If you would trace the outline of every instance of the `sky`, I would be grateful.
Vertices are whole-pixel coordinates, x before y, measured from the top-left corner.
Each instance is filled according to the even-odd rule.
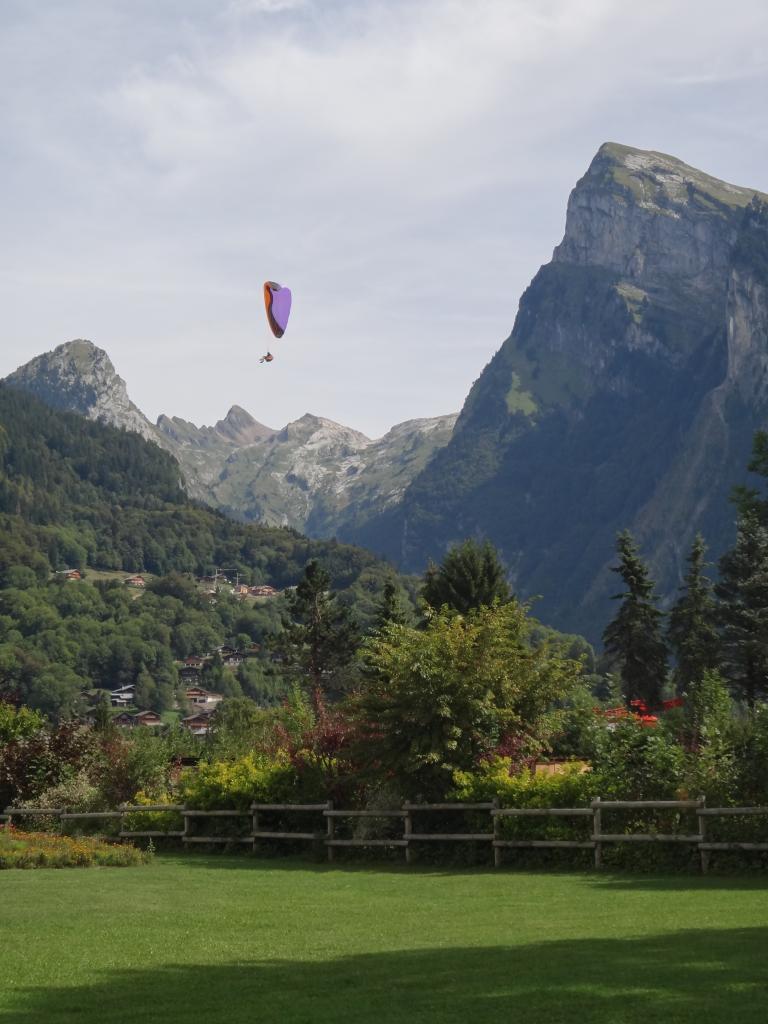
[[[661,150],[732,182],[768,191],[768,5],[762,0],[643,0],[306,0],[0,0],[0,376],[68,339],[87,338],[108,351],[133,400],[153,419],[163,413],[212,424],[236,403],[273,428],[311,411],[377,437],[402,420],[458,411],[471,385],[512,328],[521,293],[562,236],[568,194],[604,140]],[[266,278],[291,286],[295,305],[283,340],[270,342],[260,292]],[[276,360],[262,367],[257,359],[270,347]]]

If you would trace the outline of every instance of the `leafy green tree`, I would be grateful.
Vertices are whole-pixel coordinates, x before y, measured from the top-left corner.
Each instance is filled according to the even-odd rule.
[[[469,539],[448,551],[439,567],[432,564],[428,567],[423,581],[422,596],[430,607],[437,609],[447,606],[462,614],[482,606],[491,606],[494,602],[507,603],[512,597],[504,567],[495,548],[487,541],[482,543]]]
[[[716,669],[719,663],[720,642],[717,624],[717,609],[713,592],[713,585],[705,573],[706,564],[705,560],[706,546],[702,536],[697,534],[688,557],[688,570],[684,578],[679,599],[670,612],[667,635],[676,660],[675,679],[678,692],[690,694],[704,676],[705,672]]]
[[[611,568],[623,580],[626,590],[613,598],[622,602],[617,615],[604,631],[603,638],[606,651],[619,661],[623,689],[626,700],[640,699],[652,707],[660,702],[666,675],[667,653],[661,630],[662,614],[655,605],[654,584],[629,531],[624,531],[618,536],[617,547],[620,558],[619,565]]]
[[[27,739],[44,729],[46,724],[45,718],[38,712],[24,706],[17,708],[7,702],[0,700],[0,745],[5,744],[11,741]]]
[[[212,753],[219,758],[237,758],[261,747],[268,736],[271,722],[270,713],[260,708],[250,699],[246,697],[226,698],[217,708],[211,720],[211,726],[208,738],[208,745]]]
[[[722,678],[717,671],[706,669],[688,695],[684,705],[683,717],[686,743],[690,749],[698,750],[703,744],[711,745],[726,742],[731,734],[734,719],[732,701]]]
[[[742,513],[738,523],[736,543],[732,549],[722,556],[719,564],[720,578],[715,590],[720,603],[719,609],[722,626],[722,670],[735,693],[745,700],[749,708],[754,708],[758,700],[768,693],[768,530],[761,524],[756,511]]]
[[[512,740],[533,750],[540,749],[563,718],[555,706],[566,698],[581,676],[581,664],[546,643],[534,647],[528,642],[532,624],[524,607],[514,601],[504,605],[479,608],[462,617],[446,609],[433,615],[423,631],[392,623],[365,641],[366,659],[372,669],[368,681],[353,703],[363,740],[357,755],[373,770],[396,777],[405,793],[438,796],[448,789],[454,772],[473,768],[480,756]]]
[[[333,687],[334,679],[352,660],[357,650],[360,640],[356,624],[348,609],[340,604],[330,589],[330,575],[315,559],[306,564],[304,575],[287,600],[289,618],[286,623],[284,632],[278,639],[279,649],[289,670],[304,677],[315,694],[319,695]]]

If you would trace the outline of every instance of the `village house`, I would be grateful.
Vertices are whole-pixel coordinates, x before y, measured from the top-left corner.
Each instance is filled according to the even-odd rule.
[[[65,580],[72,581],[79,581],[83,579],[83,575],[79,569],[69,569],[65,570],[56,571],[56,576]]]
[[[211,718],[213,714],[213,709],[207,710],[203,709],[181,719],[181,726],[187,729],[194,735],[205,735],[209,732]]]
[[[141,589],[145,588],[146,584],[144,577],[140,575],[135,575],[124,579],[124,585]]]
[[[249,593],[255,597],[270,598],[279,596],[279,592],[273,587],[269,585],[261,585],[257,586],[253,586],[249,588]]]
[[[113,723],[119,726],[128,728],[141,727],[158,727],[163,724],[160,715],[153,711],[147,710],[132,714],[124,711],[114,717]]]
[[[198,708],[209,708],[214,709],[224,699],[223,695],[210,691],[198,686],[195,686],[186,688],[185,693],[188,702]]]
[[[126,707],[134,703],[135,689],[133,684],[127,684],[110,692],[110,702],[113,707]]]

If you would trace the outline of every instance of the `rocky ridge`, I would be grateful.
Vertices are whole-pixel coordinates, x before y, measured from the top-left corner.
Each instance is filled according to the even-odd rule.
[[[319,537],[332,536],[348,521],[358,522],[399,500],[407,485],[439,445],[447,443],[456,416],[447,416],[401,423],[377,440],[327,419],[308,414],[278,430],[263,425],[237,405],[213,426],[198,426],[179,417],[161,415],[154,425],[129,399],[125,382],[118,376],[106,352],[87,340],[74,340],[32,360],[7,377],[5,384],[28,391],[52,406],[138,433],[170,452],[179,462],[189,494],[242,519],[292,527]]]

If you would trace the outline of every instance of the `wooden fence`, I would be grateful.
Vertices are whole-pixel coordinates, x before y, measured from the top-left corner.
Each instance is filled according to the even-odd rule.
[[[498,801],[477,803],[405,803],[401,808],[356,810],[335,808],[332,802],[309,804],[277,804],[253,803],[248,810],[199,810],[180,805],[123,805],[118,810],[99,812],[69,812],[62,808],[38,809],[7,807],[0,817],[0,824],[27,817],[59,817],[63,831],[68,822],[87,820],[118,820],[120,824],[116,839],[153,838],[175,838],[186,844],[247,844],[255,851],[261,841],[309,841],[326,850],[327,860],[333,861],[336,848],[386,847],[404,849],[406,863],[411,863],[414,844],[429,842],[459,842],[488,843],[494,854],[494,866],[502,866],[504,849],[576,849],[593,851],[595,868],[601,868],[604,844],[621,843],[688,844],[699,852],[701,871],[707,873],[711,851],[768,852],[768,842],[711,841],[707,835],[707,824],[712,818],[762,815],[768,818],[768,807],[707,807],[705,799],[666,801],[609,801],[596,797],[588,807],[566,808],[501,808]],[[604,830],[603,814],[619,811],[661,810],[689,812],[697,818],[697,830],[693,832],[612,832]],[[502,823],[505,818],[568,818],[583,819],[592,826],[589,836],[583,839],[503,838]],[[489,831],[434,832],[414,830],[414,816],[421,822],[434,812],[458,814],[488,812]],[[402,835],[340,837],[336,830],[338,822],[355,822],[361,819],[402,821]],[[158,812],[177,814],[183,822],[183,828],[134,830],[125,827],[129,815]],[[213,819],[244,819],[250,819],[251,832],[241,835],[213,835],[200,833],[195,823]],[[312,815],[318,823],[324,818],[324,829],[272,829],[263,827],[263,815]]]

